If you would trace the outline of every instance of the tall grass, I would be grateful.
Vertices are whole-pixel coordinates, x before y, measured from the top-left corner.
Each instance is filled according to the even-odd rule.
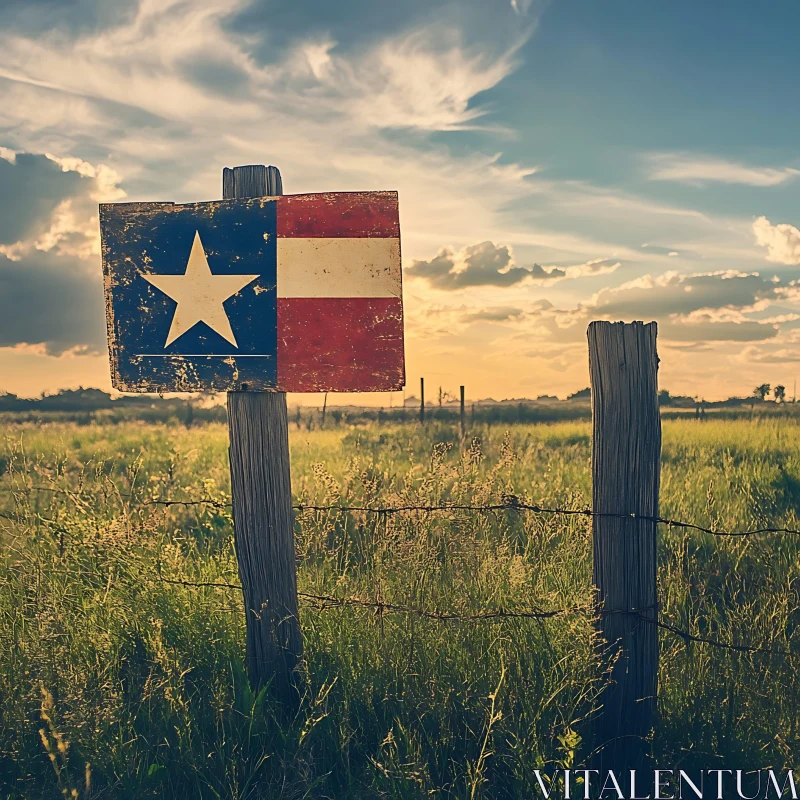
[[[297,715],[287,720],[265,692],[254,696],[245,680],[242,598],[237,590],[188,584],[236,583],[230,514],[209,506],[149,506],[154,498],[228,499],[226,429],[216,424],[196,428],[132,423],[112,426],[6,425],[0,452],[0,747],[0,791],[9,797],[336,798],[530,798],[534,770],[576,764],[593,749],[588,720],[603,677],[591,617],[591,535],[586,519],[517,514],[410,513],[388,516],[303,511],[296,520],[299,589],[303,592],[375,600],[466,614],[490,609],[577,608],[584,610],[549,620],[511,619],[479,623],[447,622],[356,608],[301,606],[307,690]],[[793,537],[723,539],[666,528],[661,531],[659,582],[663,616],[690,631],[737,643],[769,644],[799,655],[738,654],[662,636],[659,722],[652,748],[664,767],[798,767],[800,548]],[[388,504],[487,503],[508,492],[530,501],[585,508],[590,498],[590,431],[585,422],[476,428],[463,444],[452,424],[388,425],[291,432],[293,488],[300,503]],[[719,527],[797,526],[800,495],[800,438],[792,421],[665,422],[661,513]]]

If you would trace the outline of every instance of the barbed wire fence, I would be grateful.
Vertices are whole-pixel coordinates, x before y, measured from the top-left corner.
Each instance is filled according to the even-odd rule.
[[[406,504],[395,506],[379,506],[332,504],[327,505],[298,503],[291,507],[298,512],[318,512],[367,513],[379,515],[389,515],[412,512],[431,513],[461,511],[480,513],[492,513],[502,511],[528,512],[552,515],[625,519],[663,524],[667,527],[685,529],[720,537],[745,537],[768,534],[800,536],[800,529],[785,527],[764,527],[753,529],[727,531],[708,527],[695,523],[659,516],[651,516],[634,513],[616,513],[595,511],[589,508],[579,509],[526,503],[514,495],[504,494],[499,502],[487,504],[463,504],[453,503],[431,504]],[[175,506],[205,506],[223,510],[232,509],[232,503],[208,498],[190,499],[140,499],[130,494],[121,493],[120,497],[137,500],[138,504],[168,507]],[[68,495],[78,494],[61,488],[34,486],[28,491],[49,492]]]
[[[646,615],[653,607],[630,610],[606,610],[596,605],[579,604],[557,609],[512,609],[500,608],[472,613],[460,613],[400,604],[379,599],[373,600],[352,596],[346,597],[298,591],[298,597],[319,611],[334,608],[357,608],[371,611],[378,616],[389,614],[409,615],[444,623],[476,623],[518,619],[546,620],[577,615],[598,617],[611,614],[629,615],[681,639],[687,647],[694,643],[738,653],[762,654],[790,658],[800,658],[800,653],[759,645],[725,642],[713,637],[697,635],[670,622]],[[721,530],[690,522],[660,516],[652,517],[633,513],[627,514],[594,511],[589,508],[578,509],[525,502],[515,495],[504,494],[498,502],[482,504],[444,503],[437,504],[361,505],[297,503],[292,508],[299,513],[358,513],[385,516],[414,513],[428,514],[462,512],[481,514],[494,514],[505,512],[588,518],[600,517],[644,521],[719,537],[736,538],[765,535],[783,535],[800,536],[800,529],[785,527],[766,527],[744,530]],[[210,498],[140,498],[134,494],[118,493],[118,497],[135,501],[139,506],[178,507],[205,507],[228,513],[232,507],[231,502]],[[150,581],[190,588],[207,588],[242,591],[242,584],[222,581],[196,581],[160,576]],[[82,493],[58,487],[34,486],[25,488],[22,492],[41,492],[77,497]],[[22,521],[15,515],[0,511],[0,517],[13,521]],[[48,523],[48,518],[37,515],[39,521]]]

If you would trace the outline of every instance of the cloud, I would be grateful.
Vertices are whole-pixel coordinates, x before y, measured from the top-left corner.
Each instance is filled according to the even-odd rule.
[[[772,225],[766,217],[762,216],[754,221],[752,226],[757,244],[768,249],[767,260],[783,264],[800,264],[800,230],[787,223]]]
[[[0,158],[0,186],[4,187],[0,199],[0,245],[9,245],[44,234],[54,211],[65,200],[83,194],[82,177],[76,173],[64,172],[57,163],[43,156],[24,153],[18,154],[7,151],[12,158]]]
[[[0,183],[4,190],[0,197],[0,253],[15,259],[33,250],[50,251],[84,257],[99,254],[99,230],[97,218],[97,204],[101,201],[120,199],[125,193],[115,185],[119,177],[107,167],[93,165],[76,158],[60,158],[40,154],[18,153],[5,149],[5,155],[0,160]]]
[[[588,276],[595,276],[613,273],[621,266],[621,262],[608,259],[598,258],[586,262],[582,264],[564,267],[563,272],[565,277],[572,279]],[[551,276],[556,268],[546,268]]]
[[[238,31],[230,26],[253,5],[245,0],[206,0],[199,4],[181,0],[139,0],[133,13],[121,15],[109,25],[25,36],[10,27],[0,29],[0,85],[7,101],[0,105],[0,129],[11,132],[10,146],[62,155],[109,153],[109,161],[124,178],[130,199],[187,202],[218,197],[222,166],[268,161],[281,167],[287,192],[396,188],[402,199],[405,253],[421,256],[432,251],[430,237],[444,229],[458,243],[489,238],[508,204],[532,195],[532,166],[510,162],[494,149],[487,154],[470,147],[455,152],[428,134],[491,123],[483,97],[519,64],[519,48],[536,22],[514,23],[513,33],[487,25],[475,31],[471,15],[456,15],[451,8],[425,9],[422,21],[409,16],[403,26],[361,39],[345,48],[321,28],[286,32],[287,45],[273,46],[276,31],[251,25]]]
[[[517,68],[519,51],[533,29],[519,30],[511,43],[499,48],[466,44],[457,28],[430,22],[422,28],[400,32],[351,53],[339,53],[331,38],[300,39],[287,53],[282,47],[279,61],[261,65],[248,49],[257,47],[258,36],[234,36],[225,27],[226,20],[250,5],[242,0],[207,0],[199,7],[181,0],[140,0],[136,13],[100,30],[80,33],[74,40],[48,33],[35,38],[2,36],[4,53],[0,60],[0,74],[13,81],[52,88],[75,95],[136,106],[163,120],[206,121],[210,119],[257,120],[272,102],[278,110],[291,103],[297,116],[313,108],[315,115],[371,128],[416,128],[424,130],[453,130],[471,126],[487,111],[471,103],[474,97],[496,86]]]
[[[800,362],[800,349],[796,345],[788,347],[781,346],[771,350],[764,350],[755,346],[745,348],[740,355],[740,359],[743,363],[750,364],[783,364],[796,363]]]
[[[783,285],[755,274],[736,273],[732,271],[687,275],[673,271],[657,276],[647,275],[614,288],[601,290],[588,303],[579,303],[573,308],[559,308],[543,299],[529,306],[520,306],[518,315],[508,315],[504,318],[515,331],[507,340],[512,351],[517,349],[517,339],[527,347],[532,339],[540,343],[569,346],[584,342],[586,327],[591,320],[657,320],[659,327],[659,337],[663,341],[697,349],[696,343],[747,342],[772,340],[779,336],[785,323],[795,322],[799,315],[787,312],[757,320],[747,315],[763,311],[775,303],[794,302],[800,299],[800,287],[794,281]],[[477,316],[474,312],[466,313],[462,310],[458,318],[467,323]],[[486,309],[487,313],[499,317],[505,309]]]
[[[3,0],[4,22],[8,27],[36,34],[41,33],[43,29],[53,29],[61,31],[93,30],[117,23],[122,19],[134,16],[136,8],[124,0],[71,0],[64,2],[56,0]]]
[[[671,257],[676,257],[682,254],[671,247],[666,247],[658,245],[654,245],[649,243],[643,243],[641,247],[647,250],[649,254],[656,254]]]
[[[777,325],[762,323],[748,320],[738,321],[716,321],[711,315],[703,317],[696,317],[689,320],[685,319],[668,319],[659,321],[659,337],[667,340],[680,342],[713,341],[723,341],[744,342],[765,340],[774,338],[780,333]]]
[[[482,321],[495,322],[504,322],[519,319],[523,317],[525,313],[523,309],[511,307],[499,306],[469,312],[463,315],[462,319],[467,322],[478,322]]]
[[[444,290],[454,290],[477,286],[507,287],[529,283],[543,283],[586,276],[607,274],[615,271],[621,264],[610,259],[593,259],[582,264],[567,266],[544,266],[534,263],[530,268],[516,266],[511,246],[495,244],[489,240],[456,250],[451,247],[441,248],[435,257],[429,260],[416,260],[405,270],[406,276],[426,279],[433,288]]]
[[[318,79],[336,95],[343,92],[351,116],[377,128],[410,128],[444,131],[475,127],[475,120],[485,115],[487,109],[470,104],[473,97],[494,87],[515,70],[519,63],[517,53],[529,35],[523,33],[509,48],[497,55],[486,54],[485,50],[465,47],[457,33],[444,27],[434,27],[384,41],[357,65],[336,55],[328,48],[322,53],[315,51],[309,62]]]
[[[528,12],[534,0],[510,0],[511,7],[517,14],[524,15]]]
[[[75,158],[12,151],[6,148],[0,155],[0,184],[4,190],[0,197],[0,347],[25,347],[26,351],[57,355],[66,353],[91,354],[103,351],[105,339],[104,309],[99,247],[98,201],[121,199],[125,194],[117,185],[119,178],[113,170]]]
[[[756,167],[712,157],[706,157],[683,153],[663,153],[646,156],[650,180],[673,181],[693,185],[701,185],[711,182],[748,185],[754,187],[773,187],[800,176],[800,170],[788,167],[782,168]]]
[[[533,271],[520,267],[513,266],[513,259],[510,248],[505,245],[496,245],[489,240],[457,250],[447,247],[440,249],[436,256],[429,261],[417,260],[406,270],[407,276],[425,278],[434,289],[453,290],[473,286],[509,286],[517,284],[533,275]],[[538,267],[542,276],[547,276],[542,268]]]
[[[456,143],[448,136],[430,137],[431,133],[492,126],[497,121],[490,91],[517,69],[543,3],[518,3],[518,10],[529,9],[524,21],[510,9],[463,13],[450,4],[413,3],[415,13],[392,14],[393,23],[346,26],[329,10],[298,30],[299,11],[276,15],[268,6],[244,0],[138,0],[103,18],[102,24],[63,28],[40,19],[37,35],[26,35],[11,25],[0,30],[0,80],[7,101],[0,106],[0,128],[9,131],[17,148],[93,158],[101,151],[124,177],[131,200],[161,199],[182,202],[219,197],[220,167],[267,160],[281,167],[287,192],[386,188],[400,191],[406,254],[423,259],[434,253],[443,230],[457,245],[490,239],[537,247],[536,260],[563,268],[611,251],[630,261],[632,254],[615,230],[620,220],[644,240],[663,229],[665,214],[678,225],[707,228],[715,224],[697,211],[658,206],[636,196],[582,182],[543,180],[532,164],[510,163],[495,144],[485,153],[486,137]],[[602,234],[577,235],[582,228]],[[88,8],[98,0],[79,0]]]
[[[600,290],[584,307],[607,317],[632,318],[662,318],[672,314],[685,315],[708,309],[723,309],[754,310],[762,308],[794,291],[792,286],[780,287],[756,273],[742,273],[734,271],[723,271],[685,275],[673,270],[658,276],[646,275],[613,288]]]
[[[42,345],[48,355],[60,355],[75,348],[84,353],[101,352],[105,346],[105,330],[102,280],[99,260],[92,259],[89,263],[79,258],[60,256],[52,252],[35,251],[13,262],[0,253],[0,347],[13,347],[21,345]]]

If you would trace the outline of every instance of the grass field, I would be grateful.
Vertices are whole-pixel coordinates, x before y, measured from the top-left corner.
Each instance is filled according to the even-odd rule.
[[[577,764],[593,749],[588,721],[603,678],[591,618],[591,529],[587,519],[514,513],[371,515],[303,511],[296,523],[299,590],[306,593],[363,598],[468,615],[490,609],[577,608],[576,612],[549,620],[453,622],[300,602],[308,688],[298,713],[286,719],[265,694],[252,695],[243,670],[244,626],[240,592],[166,582],[236,583],[230,514],[224,508],[148,505],[154,498],[229,499],[225,426],[24,424],[6,422],[0,444],[0,795],[17,798],[85,797],[126,798],[530,798],[533,769]],[[661,617],[692,632],[732,643],[751,643],[797,654],[746,654],[695,644],[661,633],[660,721],[651,746],[659,764],[671,768],[800,768],[800,540],[772,535],[726,539],[661,527],[659,575]],[[582,508],[590,501],[590,425],[585,422],[476,427],[462,444],[453,425],[434,422],[427,426],[390,424],[291,431],[293,487],[298,502],[409,504],[495,502],[506,492],[531,502]],[[661,514],[723,529],[783,525],[800,528],[800,427],[793,419],[686,420],[665,421]]]

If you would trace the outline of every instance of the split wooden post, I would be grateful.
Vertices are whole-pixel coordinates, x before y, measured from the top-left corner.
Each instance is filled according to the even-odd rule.
[[[600,632],[616,660],[601,700],[602,704],[596,727],[596,747],[602,747],[600,761],[603,769],[635,768],[647,759],[647,738],[655,723],[658,663],[657,591],[656,523],[633,518],[593,517],[594,579],[601,611]],[[657,381],[656,322],[613,323],[596,321],[589,324],[588,335],[593,427],[592,479],[594,512],[658,517],[661,439]]]
[[[420,423],[424,423],[425,417],[425,407],[424,384],[424,378],[420,378],[420,390],[421,394],[420,401],[420,408],[419,417]]]
[[[460,432],[462,439],[465,435],[465,426],[466,422],[465,417],[465,388],[462,384],[460,387]]]
[[[283,391],[228,391],[227,400],[230,445],[229,449],[235,542],[246,616],[246,640],[248,671],[251,684],[256,690],[269,682],[272,694],[286,707],[296,707],[299,701],[297,665],[303,649],[298,613],[286,396]],[[254,165],[223,169],[223,199],[279,195],[283,193],[279,170],[273,166]]]

